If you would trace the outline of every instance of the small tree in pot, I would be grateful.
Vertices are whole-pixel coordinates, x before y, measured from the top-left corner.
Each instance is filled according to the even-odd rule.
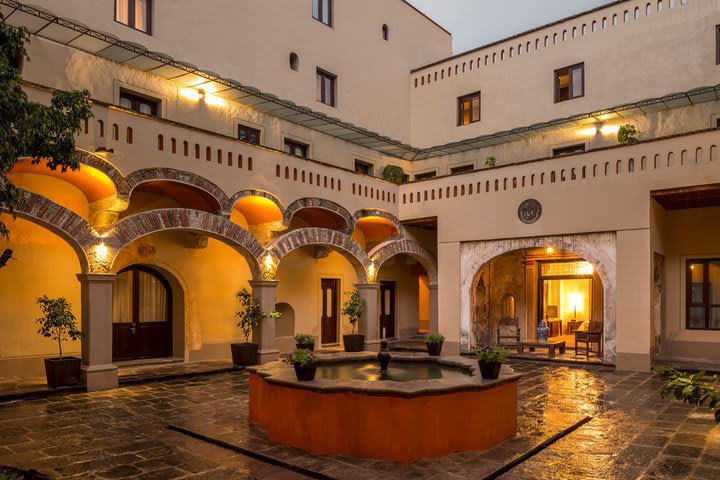
[[[441,333],[432,332],[427,335],[426,342],[427,349],[430,356],[440,356],[445,338]]]
[[[40,307],[43,316],[35,320],[39,326],[38,333],[43,336],[58,341],[59,358],[48,358],[44,360],[48,386],[52,388],[76,384],[80,382],[81,364],[81,359],[76,357],[63,357],[62,342],[69,340],[75,341],[82,339],[82,333],[77,329],[76,318],[72,312],[72,307],[65,298],[50,299],[45,295],[35,300]]]
[[[508,358],[509,352],[505,349],[497,345],[493,347],[489,346],[476,348],[476,355],[483,379],[497,379],[499,376],[502,364]]]
[[[312,335],[299,333],[295,335],[296,347],[298,349],[304,349],[314,351],[314,338]]]
[[[364,350],[364,346],[365,336],[361,334],[355,334],[356,328],[358,323],[362,317],[365,305],[363,299],[361,298],[359,290],[355,287],[351,292],[347,292],[350,296],[344,303],[341,310],[341,314],[347,316],[352,326],[352,334],[348,335],[343,335],[344,345],[346,352],[358,352]]]
[[[236,295],[240,303],[241,309],[234,315],[240,319],[237,325],[242,331],[246,342],[239,344],[231,344],[231,348],[233,363],[238,366],[252,365],[257,363],[257,359],[259,346],[257,343],[250,343],[249,338],[255,328],[265,319],[269,317],[275,319],[280,318],[282,314],[276,311],[272,311],[268,313],[263,312],[259,301],[252,296],[252,294],[245,289],[241,289]]]
[[[318,357],[313,354],[310,350],[304,349],[295,349],[292,353],[285,361],[285,363],[293,365],[296,374],[296,378],[300,381],[310,381],[314,380],[317,368]]]

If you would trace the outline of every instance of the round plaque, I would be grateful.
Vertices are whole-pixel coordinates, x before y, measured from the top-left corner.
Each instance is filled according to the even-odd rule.
[[[538,200],[532,199],[528,199],[521,203],[518,209],[518,216],[521,221],[526,224],[530,224],[534,223],[539,220],[542,214],[542,206]]]

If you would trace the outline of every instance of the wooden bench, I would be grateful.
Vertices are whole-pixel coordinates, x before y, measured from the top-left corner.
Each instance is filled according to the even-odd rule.
[[[556,350],[559,350],[559,354],[564,354],[566,349],[566,341],[550,341],[546,342],[532,341],[523,341],[518,343],[518,354],[523,354],[526,347],[532,352],[537,348],[546,348],[548,351],[548,356],[553,359],[556,355]]]

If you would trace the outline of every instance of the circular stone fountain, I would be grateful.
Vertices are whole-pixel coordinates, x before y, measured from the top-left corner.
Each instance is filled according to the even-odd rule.
[[[246,369],[250,372],[249,419],[267,431],[270,440],[319,454],[345,454],[360,457],[409,463],[422,459],[435,458],[456,452],[485,450],[517,434],[517,376],[505,365],[498,380],[482,380],[476,360],[459,357],[430,357],[425,354],[393,354],[387,374],[381,375],[376,352],[320,354],[316,380],[309,382],[298,381],[292,368],[279,361]]]

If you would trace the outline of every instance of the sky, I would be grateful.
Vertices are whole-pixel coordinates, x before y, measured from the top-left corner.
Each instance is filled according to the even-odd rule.
[[[406,0],[453,34],[453,53],[460,53],[471,49],[542,25],[610,2],[610,0]]]

